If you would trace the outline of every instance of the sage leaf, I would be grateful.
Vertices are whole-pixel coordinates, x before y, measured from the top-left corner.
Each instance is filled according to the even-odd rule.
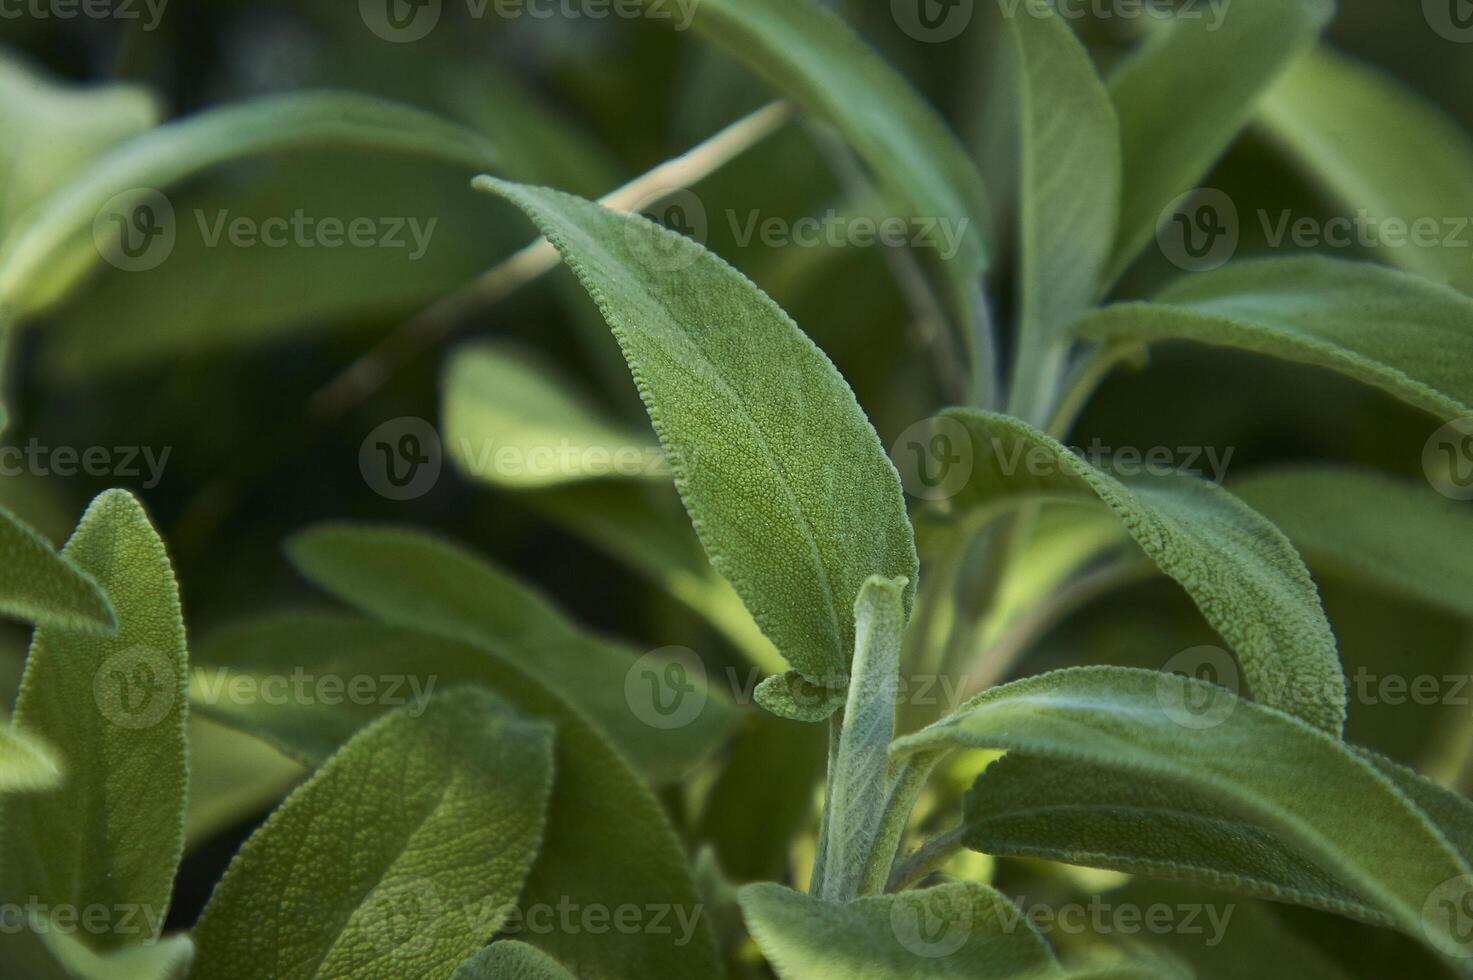
[[[970,439],[971,478],[956,498],[959,507],[983,506],[1003,495],[1034,493],[1093,496],[1111,510],[1143,551],[1159,568],[1186,590],[1211,626],[1233,647],[1254,697],[1338,735],[1345,719],[1346,689],[1334,639],[1314,584],[1296,551],[1278,529],[1222,488],[1205,481],[1183,476],[1140,477],[1124,482],[1089,464],[1048,436],[1010,417],[966,409],[949,409],[944,416],[962,424]]]
[[[119,623],[115,635],[100,637],[54,628],[39,628],[33,637],[13,715],[16,728],[44,739],[53,748],[68,778],[58,790],[5,799],[3,854],[0,887],[8,895],[32,896],[46,906],[107,909],[107,927],[89,931],[96,951],[103,952],[158,939],[183,847],[187,787],[186,696],[187,652],[177,586],[166,550],[140,504],[126,491],[111,490],[94,499],[62,553],[107,591]]]
[[[900,670],[901,640],[905,619],[902,598],[905,581],[871,577],[862,588],[855,607],[856,647],[836,756],[826,799],[824,876],[817,895],[831,901],[847,901],[859,894],[866,867],[871,860],[885,808],[888,788],[887,751],[892,736]]]
[[[0,724],[0,794],[45,790],[54,788],[61,784],[63,777],[62,770],[54,752],[41,740],[27,735],[6,724]]]
[[[1250,120],[1265,92],[1295,59],[1312,46],[1334,14],[1333,0],[1248,0],[1210,12],[1197,7],[1189,17],[1179,15],[1149,34],[1142,46],[1110,75],[1108,82],[1121,127],[1124,176],[1119,233],[1106,282],[1114,282],[1151,239],[1167,205],[1194,187]]]
[[[906,578],[905,610],[913,599],[917,560],[898,475],[849,387],[828,359],[769,297],[707,249],[644,218],[607,209],[564,193],[481,178],[477,186],[501,195],[525,211],[559,252],[598,305],[624,352],[700,539],[716,568],[732,583],[765,633],[792,666],[814,681],[846,675],[854,637],[853,604],[869,575]]]
[[[1018,907],[993,889],[973,882],[954,882],[919,891],[861,898],[848,902],[832,902],[769,883],[747,885],[739,890],[739,901],[750,932],[780,980],[933,980],[950,977],[980,980],[1062,975],[1051,949]]]
[[[789,670],[763,679],[754,690],[754,699],[765,709],[778,717],[794,721],[813,723],[826,721],[845,704],[847,685],[836,687],[810,681],[797,671]]]
[[[553,959],[532,946],[513,940],[503,940],[485,948],[461,964],[451,976],[451,980],[576,980],[571,974]]]
[[[1421,811],[1376,768],[1336,738],[1283,712],[1237,698],[1225,689],[1180,675],[1115,667],[1066,669],[1005,685],[978,696],[950,716],[896,742],[891,752],[899,758],[919,753],[933,759],[955,748],[993,749],[1101,767],[1213,800],[1220,812],[1251,821],[1325,871],[1410,936],[1436,946],[1450,942],[1452,934],[1422,911],[1436,889],[1448,882],[1470,881],[1467,863]],[[1149,846],[1149,840],[1134,838],[1134,847]]]
[[[463,348],[452,355],[443,382],[443,436],[450,459],[469,477],[509,489],[533,489],[598,478],[669,479],[669,472],[653,434],[611,422],[575,388],[528,352],[516,351],[504,345],[480,344]]]
[[[1084,338],[1139,346],[1159,341],[1180,340],[1249,351],[1329,369],[1380,389],[1405,402],[1447,419],[1473,415],[1473,299],[1415,276],[1373,264],[1308,256],[1296,258],[1242,261],[1180,279],[1155,296],[1153,303],[1115,303],[1083,318],[1075,329]]]
[[[1233,492],[1282,529],[1313,567],[1332,569],[1401,596],[1418,600],[1473,618],[1473,598],[1462,585],[1473,576],[1473,517],[1456,503],[1434,493],[1427,485],[1345,465],[1288,466],[1253,474],[1232,484]]]
[[[574,707],[542,683],[522,661],[495,656],[485,648],[430,633],[344,616],[287,614],[240,623],[203,645],[200,663],[225,668],[223,696],[197,705],[216,719],[262,738],[308,766],[315,766],[385,708],[379,705],[325,705],[301,698],[281,707],[229,697],[229,677],[289,677],[297,670],[313,678],[396,677],[405,680],[405,695],[428,691],[435,677],[445,684],[477,683],[490,688],[525,714],[554,721],[558,730],[555,746],[557,777],[549,806],[543,846],[524,890],[520,908],[556,909],[559,902],[616,909],[624,905],[665,908],[666,929],[600,933],[578,930],[534,931],[521,937],[556,958],[582,979],[617,980],[633,976],[709,976],[717,971],[714,942],[678,839],[657,800],[607,738]]]
[[[446,975],[507,922],[537,852],[553,778],[553,727],[517,717],[489,693],[468,688],[436,695],[418,716],[408,708],[392,712],[358,733],[279,808],[239,851],[213,893],[194,934],[199,953],[190,977],[203,979],[261,974],[284,978],[375,978]]]
[[[113,634],[118,625],[111,602],[92,576],[64,554],[59,554],[44,537],[0,506],[0,549],[5,555],[5,562],[0,567],[0,613],[46,627],[99,635]]]
[[[128,947],[101,954],[95,952],[71,933],[57,928],[54,924],[37,922],[31,927],[6,932],[0,939],[0,947],[7,957],[7,966],[17,971],[21,980],[183,980],[192,961],[194,949],[191,938],[181,933],[142,945]]]
[[[734,720],[734,707],[707,682],[704,667],[691,651],[676,652],[684,679],[667,685],[664,664],[638,657],[626,646],[589,634],[570,621],[545,597],[480,556],[446,539],[406,529],[344,525],[321,525],[294,536],[286,546],[291,560],[306,577],[366,614],[389,623],[414,627],[477,645],[538,679],[584,713],[637,767],[659,783],[678,779],[716,749]],[[663,710],[670,699],[686,698],[685,687],[690,685],[688,708],[665,725]]]
[[[1295,63],[1266,94],[1257,117],[1266,131],[1306,172],[1346,208],[1383,226],[1388,219],[1405,222],[1410,228],[1430,222],[1431,235],[1409,235],[1392,248],[1379,233],[1372,240],[1381,258],[1416,274],[1469,291],[1473,286],[1466,248],[1448,246],[1449,235],[1464,240],[1466,226],[1460,233],[1455,224],[1473,216],[1473,194],[1467,175],[1473,171],[1473,138],[1450,116],[1423,99],[1409,87],[1374,68],[1322,46]]]

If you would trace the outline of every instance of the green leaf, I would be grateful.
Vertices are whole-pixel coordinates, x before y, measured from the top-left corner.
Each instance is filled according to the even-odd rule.
[[[1109,89],[1119,113],[1125,177],[1120,228],[1107,282],[1114,282],[1151,239],[1167,205],[1196,185],[1252,117],[1258,102],[1280,74],[1316,40],[1334,13],[1333,0],[1237,0],[1220,11],[1194,7],[1195,16],[1178,16],[1148,36],[1141,49],[1121,64],[1109,78]]]
[[[0,131],[7,133],[0,157],[0,239],[21,220],[29,208],[69,180],[90,161],[119,142],[158,123],[161,108],[150,93],[135,85],[75,86],[58,84],[20,59],[0,51]]]
[[[8,724],[0,724],[0,794],[41,791],[55,788],[63,782],[63,775],[60,764],[53,751],[43,741],[20,732]]]
[[[401,679],[400,696],[412,698],[415,682],[422,693],[437,679],[446,684],[469,680],[489,687],[527,714],[556,722],[556,778],[541,852],[529,878],[520,908],[556,909],[560,903],[615,910],[625,905],[666,909],[658,929],[596,933],[585,930],[539,929],[521,937],[554,956],[584,980],[622,980],[627,977],[715,975],[715,947],[674,831],[653,795],[603,734],[592,727],[577,710],[541,683],[522,662],[494,656],[487,649],[436,635],[343,616],[279,616],[239,625],[201,651],[198,662],[259,678],[282,677],[336,678],[345,691],[355,676]],[[327,705],[320,699],[291,699],[284,705],[265,704],[260,697],[226,698],[209,710],[212,717],[261,737],[309,765],[315,765],[385,707],[379,703]]]
[[[846,903],[830,902],[768,882],[742,887],[738,897],[750,931],[780,980],[924,980],[952,977],[974,979],[1059,976],[1059,969],[1050,949],[1019,908],[998,892],[978,883],[955,882],[920,891],[860,898]]]
[[[1176,339],[1249,351],[1334,370],[1439,416],[1453,419],[1473,414],[1473,300],[1447,287],[1377,265],[1309,256],[1230,263],[1218,270],[1183,277],[1154,297],[1155,302],[1114,304],[1085,317],[1075,328],[1083,338],[1135,345]]]
[[[1335,643],[1315,586],[1297,553],[1279,530],[1225,490],[1205,481],[1179,476],[1136,478],[1126,483],[1089,464],[1046,435],[1011,417],[953,408],[944,414],[962,424],[971,438],[971,478],[956,499],[961,506],[983,506],[1001,497],[1022,493],[1092,495],[1115,514],[1148,557],[1188,592],[1210,625],[1233,647],[1253,695],[1261,702],[1282,709],[1337,735],[1344,724],[1346,691]]]
[[[809,723],[819,723],[827,720],[846,702],[847,676],[843,686],[834,686],[810,681],[796,670],[789,670],[779,674],[769,675],[754,689],[754,700],[769,712],[783,719]]]
[[[7,932],[0,936],[0,946],[8,957],[7,965],[19,971],[20,980],[171,980],[182,980],[192,961],[194,948],[190,936],[181,934],[103,954],[93,952],[81,939],[46,922],[35,922],[33,926],[17,933]]]
[[[291,150],[348,146],[369,150],[416,154],[484,170],[495,158],[494,151],[480,135],[415,109],[368,97],[344,93],[296,93],[218,109],[149,130],[106,153],[47,200],[0,244],[0,323],[26,317],[53,304],[103,259],[94,241],[94,221],[114,197],[143,189],[159,191],[211,166],[251,156]]]
[[[1035,12],[1003,18],[1017,57],[1021,124],[1020,209],[1020,353],[1016,363],[1015,392],[1034,395],[1038,403],[1014,403],[1015,414],[1033,419],[1047,412],[1069,342],[1067,327],[1095,302],[1115,238],[1119,212],[1121,175],[1119,123],[1109,97],[1086,51],[1066,22],[1044,3]]]
[[[188,738],[190,779],[186,820],[186,853],[194,851],[217,835],[259,816],[277,803],[303,775],[302,767],[259,739],[213,721],[197,711],[190,716]]]
[[[1378,252],[1385,260],[1424,277],[1470,290],[1473,279],[1466,248],[1448,247],[1442,243],[1452,229],[1446,223],[1473,217],[1473,192],[1467,176],[1473,172],[1473,142],[1463,127],[1400,81],[1369,66],[1321,47],[1297,62],[1269,91],[1260,108],[1259,121],[1274,140],[1347,209],[1382,224],[1389,218],[1413,224],[1419,219],[1432,219],[1436,229],[1430,242],[1409,235],[1400,246],[1389,245]],[[1377,234],[1375,244],[1387,245]]]
[[[1281,528],[1313,567],[1329,567],[1396,594],[1428,603],[1473,618],[1473,595],[1462,585],[1473,578],[1473,516],[1458,504],[1436,494],[1425,485],[1351,467],[1328,465],[1286,467],[1254,474],[1233,484],[1233,492]]]
[[[449,458],[468,476],[493,485],[514,489],[533,489],[598,478],[669,479],[669,469],[651,432],[613,423],[566,380],[529,351],[517,350],[503,344],[480,344],[463,347],[451,356],[443,384],[443,432]]]
[[[445,975],[503,926],[511,914],[542,840],[545,810],[553,782],[553,727],[518,718],[489,693],[469,688],[435,696],[421,715],[410,707],[391,713],[358,733],[272,815],[239,851],[216,888],[195,932],[199,955],[190,977],[364,978]]]
[[[981,178],[965,150],[935,110],[837,15],[813,0],[702,0],[693,6],[694,28],[804,109],[831,124],[872,172],[889,206],[905,216],[949,222],[960,235],[958,252],[945,261],[958,314],[978,317],[978,280],[986,262],[987,203]],[[972,323],[963,323],[959,331],[963,344],[972,345]]]
[[[555,960],[526,943],[509,940],[497,942],[479,952],[461,964],[452,975],[451,980],[576,980],[573,976]]]
[[[1002,750],[1108,769],[1214,803],[1219,813],[1251,822],[1318,866],[1412,937],[1437,944],[1451,940],[1450,934],[1422,910],[1436,888],[1454,880],[1469,881],[1469,866],[1420,810],[1382,774],[1336,738],[1282,712],[1234,697],[1223,688],[1174,674],[1108,667],[1064,670],[1019,681],[984,693],[949,717],[916,734],[898,739],[892,751],[899,757],[922,752],[933,758],[955,748]],[[1148,834],[1125,841],[1134,848],[1151,847]]]
[[[483,558],[440,537],[406,529],[344,525],[320,525],[294,536],[287,544],[288,556],[307,578],[368,615],[388,623],[412,627],[471,643],[525,671],[587,715],[639,769],[659,783],[678,779],[706,758],[725,738],[735,717],[733,707],[707,684],[703,667],[692,653],[680,657],[679,670],[688,675],[667,686],[663,662],[641,661],[630,648],[583,631],[542,595]],[[695,713],[676,707],[677,714],[666,715],[667,699],[680,698],[687,683],[701,702]]]
[[[824,824],[826,840],[824,875],[816,894],[829,901],[846,901],[859,895],[878,835],[888,793],[887,752],[892,735],[900,672],[901,641],[905,620],[902,597],[906,582],[873,577],[862,588],[855,607],[856,645],[837,753],[830,777]]]
[[[45,627],[101,635],[113,633],[118,625],[111,602],[93,578],[66,555],[60,554],[43,537],[4,508],[0,506],[0,550],[6,557],[0,568],[0,614],[15,617]]]
[[[1356,747],[1357,753],[1372,765],[1418,807],[1466,860],[1473,864],[1473,803],[1448,789],[1438,785],[1411,769],[1368,749]]]
[[[532,218],[598,304],[625,354],[699,536],[713,564],[734,586],[759,624],[792,666],[813,680],[846,675],[854,638],[853,605],[863,582],[871,575],[907,578],[906,610],[913,599],[917,560],[898,475],[849,387],[828,359],[769,297],[707,249],[652,222],[553,191],[482,178],[476,185],[508,198]]]
[[[92,501],[63,553],[102,586],[112,601],[119,623],[116,635],[100,638],[58,629],[38,628],[29,652],[14,715],[17,728],[44,738],[55,750],[69,778],[58,791],[5,800],[1,891],[10,896],[35,896],[46,906],[107,909],[107,926],[89,933],[98,952],[158,939],[183,847],[187,784],[186,699],[187,651],[177,587],[166,550],[140,504],[125,491],[112,490]]]

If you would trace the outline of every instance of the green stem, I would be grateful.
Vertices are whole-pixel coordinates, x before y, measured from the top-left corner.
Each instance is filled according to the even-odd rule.
[[[892,779],[879,830],[862,875],[859,895],[877,895],[884,890],[912,812],[936,763],[940,757],[940,753],[921,753],[907,758]]]
[[[885,891],[892,893],[910,888],[939,867],[962,847],[963,826],[960,825],[928,842],[904,860],[897,863],[885,886]]]

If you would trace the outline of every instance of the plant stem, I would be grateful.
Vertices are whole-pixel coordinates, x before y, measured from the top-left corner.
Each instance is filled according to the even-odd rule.
[[[911,887],[937,868],[962,847],[963,826],[959,825],[951,830],[929,841],[903,861],[897,863],[885,885],[885,891],[891,893]]]
[[[936,764],[941,757],[941,753],[932,752],[913,755],[905,759],[892,779],[879,830],[861,879],[860,895],[879,894],[885,889],[905,831],[919,796]]]

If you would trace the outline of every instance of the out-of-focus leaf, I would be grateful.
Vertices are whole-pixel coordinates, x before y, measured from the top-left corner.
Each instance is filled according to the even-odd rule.
[[[1280,711],[1237,698],[1225,689],[1175,674],[1108,667],[1064,670],[1019,681],[986,692],[940,722],[896,742],[892,752],[899,757],[922,753],[933,759],[955,748],[996,749],[1104,768],[1213,802],[1222,814],[1249,820],[1329,873],[1344,888],[1413,938],[1446,951],[1454,942],[1448,923],[1422,911],[1436,889],[1451,881],[1470,881],[1468,864],[1422,812],[1377,769],[1336,738]],[[1121,841],[1122,845],[1149,851],[1153,844],[1146,824],[1141,833]]]
[[[555,960],[533,947],[513,939],[495,943],[480,951],[457,967],[450,980],[576,980],[573,976]]]
[[[1233,262],[1218,270],[1185,276],[1156,295],[1153,303],[1118,303],[1086,316],[1077,325],[1078,334],[1089,339],[1137,345],[1169,340],[1182,340],[1249,351],[1334,370],[1382,390],[1410,404],[1448,419],[1473,415],[1473,300],[1447,287],[1375,264],[1311,257]]]
[[[780,980],[934,980],[951,977],[979,980],[1060,976],[1052,951],[1018,907],[1001,894],[979,883],[957,882],[923,890],[860,898],[846,903],[830,902],[771,883],[751,884],[741,889],[738,896],[750,931]]]
[[[115,241],[94,231],[95,225],[110,232],[104,212],[110,209],[119,224],[145,236],[140,260],[151,261],[177,231],[174,219],[164,213],[158,197],[149,196],[211,166],[252,156],[318,147],[345,147],[425,156],[483,170],[497,159],[488,141],[475,132],[394,103],[346,93],[296,93],[218,109],[149,130],[104,154],[33,212],[0,243],[0,320],[12,322],[50,306],[103,259],[99,247]],[[130,249],[118,254],[129,259],[139,243],[132,239],[120,243]]]
[[[378,979],[383,976],[444,976],[500,929],[509,917],[537,853],[553,778],[553,726],[518,718],[488,692],[465,689],[435,696],[421,715],[408,708],[390,714],[357,734],[273,814],[240,850],[216,888],[195,932],[198,954],[192,978],[256,976]]]
[[[70,931],[63,931],[50,924],[33,920],[35,932],[30,928],[0,936],[0,947],[7,957],[7,968],[16,980],[183,980],[192,961],[194,948],[190,936],[181,934],[103,954],[96,953]]]
[[[60,790],[4,800],[2,888],[9,895],[34,896],[46,906],[107,909],[106,928],[88,929],[92,945],[101,952],[158,939],[183,847],[187,785],[186,704],[187,651],[177,587],[166,550],[140,504],[124,490],[101,494],[89,507],[63,553],[105,589],[119,618],[117,634],[102,639],[60,629],[38,628],[32,642],[15,709],[15,726],[51,744],[68,776]]]
[[[1347,208],[1371,218],[1383,231],[1388,218],[1414,228],[1417,221],[1431,222],[1431,233],[1387,243],[1384,233],[1373,236],[1382,258],[1417,274],[1467,290],[1473,287],[1473,267],[1466,247],[1447,247],[1448,234],[1467,239],[1448,224],[1473,218],[1473,189],[1467,175],[1473,171],[1473,141],[1462,127],[1398,80],[1323,46],[1294,64],[1270,90],[1261,105],[1259,119],[1271,137]]]
[[[293,563],[312,581],[368,615],[389,623],[421,629],[477,645],[543,682],[592,720],[639,769],[660,783],[680,778],[714,750],[735,720],[732,706],[708,684],[697,663],[678,663],[682,678],[662,673],[670,664],[642,663],[628,647],[584,632],[542,595],[481,557],[444,539],[407,529],[323,524],[293,537],[286,546]],[[688,715],[679,706],[687,696],[701,699],[697,713]],[[664,725],[665,718],[684,724]]]
[[[514,350],[503,345],[479,344],[459,349],[451,358],[443,382],[443,436],[449,456],[467,476],[509,489],[533,489],[598,478],[669,479],[670,473],[652,433],[613,423],[568,382],[529,352]]]
[[[699,536],[712,562],[734,586],[765,632],[794,667],[813,680],[846,676],[854,639],[853,604],[864,581],[872,575],[906,578],[905,609],[913,600],[917,560],[898,475],[849,387],[830,361],[775,303],[743,276],[698,244],[647,220],[553,191],[482,178],[477,186],[502,195],[524,210],[558,250],[601,309],[626,356]]]
[[[52,789],[62,784],[63,775],[60,765],[53,751],[41,740],[18,731],[8,724],[0,724],[0,793],[29,792]]]
[[[824,821],[827,846],[818,896],[831,901],[847,901],[860,893],[866,867],[874,850],[887,799],[887,749],[892,736],[900,670],[901,639],[905,621],[902,597],[905,582],[873,577],[863,585],[855,607],[856,645],[837,751],[830,776]]]
[[[1450,611],[1473,617],[1473,596],[1464,585],[1473,578],[1473,514],[1421,484],[1351,467],[1322,465],[1289,467],[1254,474],[1233,484],[1233,492],[1281,528],[1314,567],[1325,565],[1402,596],[1429,602]]]
[[[1107,283],[1115,281],[1151,238],[1167,205],[1198,182],[1253,116],[1260,98],[1290,63],[1313,44],[1335,12],[1333,0],[1239,0],[1212,10],[1199,7],[1148,34],[1142,48],[1118,67],[1108,80],[1121,127],[1124,170],[1120,226]]]
[[[833,125],[874,174],[889,206],[903,215],[948,223],[960,235],[956,255],[944,257],[958,313],[976,317],[977,281],[986,263],[987,206],[982,180],[963,147],[938,114],[837,15],[813,0],[700,0],[692,6],[695,28],[776,88],[780,94]],[[972,344],[972,323],[962,323],[959,330],[963,344]]]
[[[970,440],[971,477],[956,498],[960,507],[981,506],[1018,492],[1095,496],[1115,514],[1148,557],[1189,593],[1206,619],[1234,648],[1251,691],[1257,699],[1338,735],[1344,724],[1346,693],[1334,639],[1312,580],[1297,553],[1279,530],[1225,490],[1206,481],[1178,476],[1159,476],[1123,482],[1094,467],[1045,434],[1007,416],[953,408],[944,414],[964,426]]]
[[[188,744],[190,763],[189,805],[185,824],[186,850],[192,850],[219,833],[260,814],[282,798],[303,775],[302,767],[261,741],[195,713],[189,720]]]
[[[134,85],[78,86],[59,85],[16,58],[0,50],[0,130],[7,135],[0,154],[0,241],[28,208],[73,177],[87,163],[116,144],[158,123],[161,107],[148,91]]]
[[[396,693],[413,707],[415,690],[429,694],[433,683],[475,682],[488,686],[528,715],[551,719],[557,725],[555,782],[541,854],[533,868],[519,908],[556,910],[560,902],[580,906],[664,908],[669,929],[601,932],[536,929],[520,937],[553,955],[580,978],[611,980],[647,976],[708,976],[716,971],[714,946],[677,837],[653,795],[602,733],[594,729],[574,707],[544,686],[520,661],[495,656],[482,647],[423,632],[342,616],[270,617],[232,629],[223,647],[207,641],[199,662],[256,678],[289,677],[298,670],[310,678],[337,678],[346,691],[354,676],[403,680]],[[267,705],[258,697],[243,699],[224,697],[208,710],[212,717],[259,736],[308,765],[315,765],[385,707],[380,703],[328,705],[317,699],[289,699],[287,705]]]
[[[59,554],[43,537],[4,508],[0,506],[0,552],[6,556],[0,567],[0,613],[46,627],[102,635],[115,632],[117,621],[111,602],[94,579],[65,554]]]
[[[1020,353],[1016,363],[1015,390],[1031,393],[1035,404],[1013,404],[1014,413],[1033,420],[1047,412],[1069,343],[1067,327],[1095,301],[1115,238],[1120,198],[1120,133],[1115,111],[1089,56],[1066,22],[1043,3],[1037,11],[1003,18],[1016,53],[1018,97],[1021,101],[1020,228]]]

